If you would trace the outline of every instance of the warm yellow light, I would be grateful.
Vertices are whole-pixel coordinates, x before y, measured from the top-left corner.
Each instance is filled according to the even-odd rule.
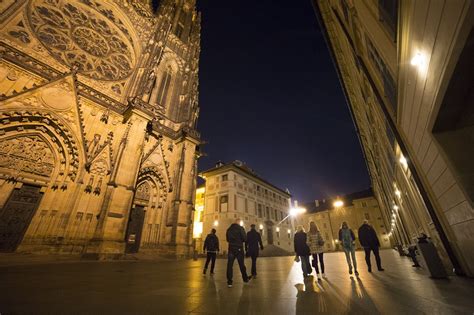
[[[306,211],[306,209],[305,208],[297,207],[295,208],[291,208],[289,213],[290,213],[291,216],[295,216],[299,214],[305,213]]]
[[[338,200],[334,202],[333,205],[335,208],[339,208],[343,206],[344,204],[345,203],[341,200]]]
[[[240,226],[244,226],[244,221],[242,219],[240,222]]]
[[[399,161],[403,166],[406,169],[408,166],[407,160],[402,154],[399,159]]]
[[[401,197],[401,193],[400,190],[397,189],[395,192],[395,194],[398,195],[396,196],[400,198]]]
[[[200,238],[202,234],[203,230],[203,223],[201,222],[194,222],[193,233],[193,238]]]
[[[263,225],[261,223],[259,226],[260,231],[261,230],[263,230]]]
[[[419,52],[415,54],[411,60],[411,62],[410,62],[412,66],[420,67],[424,66],[426,57],[421,53]]]
[[[280,232],[280,228],[278,227],[276,227],[276,232]]]
[[[397,211],[399,210],[399,207],[396,205],[395,206],[394,204],[393,209]]]
[[[288,234],[291,234],[291,230],[289,229],[287,230]]]
[[[218,220],[215,220],[213,224],[213,225],[217,227],[219,223],[218,224]]]

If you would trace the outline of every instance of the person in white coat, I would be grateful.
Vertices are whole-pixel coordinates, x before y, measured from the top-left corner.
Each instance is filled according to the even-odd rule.
[[[324,244],[325,242],[323,238],[319,229],[314,221],[310,221],[309,230],[307,234],[307,242],[309,249],[310,247],[310,252],[313,258],[312,262],[312,266],[315,268],[318,280],[325,276],[325,269],[323,255],[324,257]],[[318,262],[319,260],[319,265],[321,273],[319,273]]]

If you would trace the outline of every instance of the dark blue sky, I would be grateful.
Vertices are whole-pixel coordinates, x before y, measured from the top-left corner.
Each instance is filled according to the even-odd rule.
[[[202,147],[207,154],[198,161],[200,171],[213,167],[216,161],[241,160],[267,180],[282,188],[288,188],[296,200],[309,201],[339,194],[349,193],[368,188],[369,181],[361,150],[336,72],[331,60],[328,49],[319,28],[310,0],[244,0],[236,1],[198,0],[198,7],[202,14],[202,25],[200,71],[200,105],[201,109],[198,127],[203,139],[210,142]]]

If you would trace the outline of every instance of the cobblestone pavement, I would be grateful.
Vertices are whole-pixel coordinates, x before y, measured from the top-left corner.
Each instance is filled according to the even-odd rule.
[[[325,253],[326,274],[327,278],[318,282],[315,277],[303,280],[300,265],[294,262],[292,257],[262,258],[258,260],[258,278],[244,285],[235,266],[233,288],[227,288],[225,276],[226,260],[217,259],[215,276],[202,276],[203,261],[161,261],[71,262],[51,263],[41,261],[36,264],[0,265],[0,314],[7,314],[163,314],[387,314],[474,314],[474,280],[452,276],[449,280],[431,280],[423,271],[412,268],[410,260],[386,249],[381,256],[386,271],[368,274],[362,252],[357,253],[360,274],[359,278],[349,277],[343,253]],[[249,269],[250,259],[245,261]]]

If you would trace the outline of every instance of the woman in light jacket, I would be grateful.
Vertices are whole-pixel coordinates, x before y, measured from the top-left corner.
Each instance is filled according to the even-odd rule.
[[[307,234],[307,243],[310,249],[311,254],[313,258],[312,262],[312,266],[315,268],[318,280],[325,277],[325,269],[323,256],[324,252],[324,240],[319,229],[314,221],[310,221],[309,230]],[[318,263],[318,259],[321,270],[321,275],[319,272]],[[322,277],[321,276],[322,273]]]

